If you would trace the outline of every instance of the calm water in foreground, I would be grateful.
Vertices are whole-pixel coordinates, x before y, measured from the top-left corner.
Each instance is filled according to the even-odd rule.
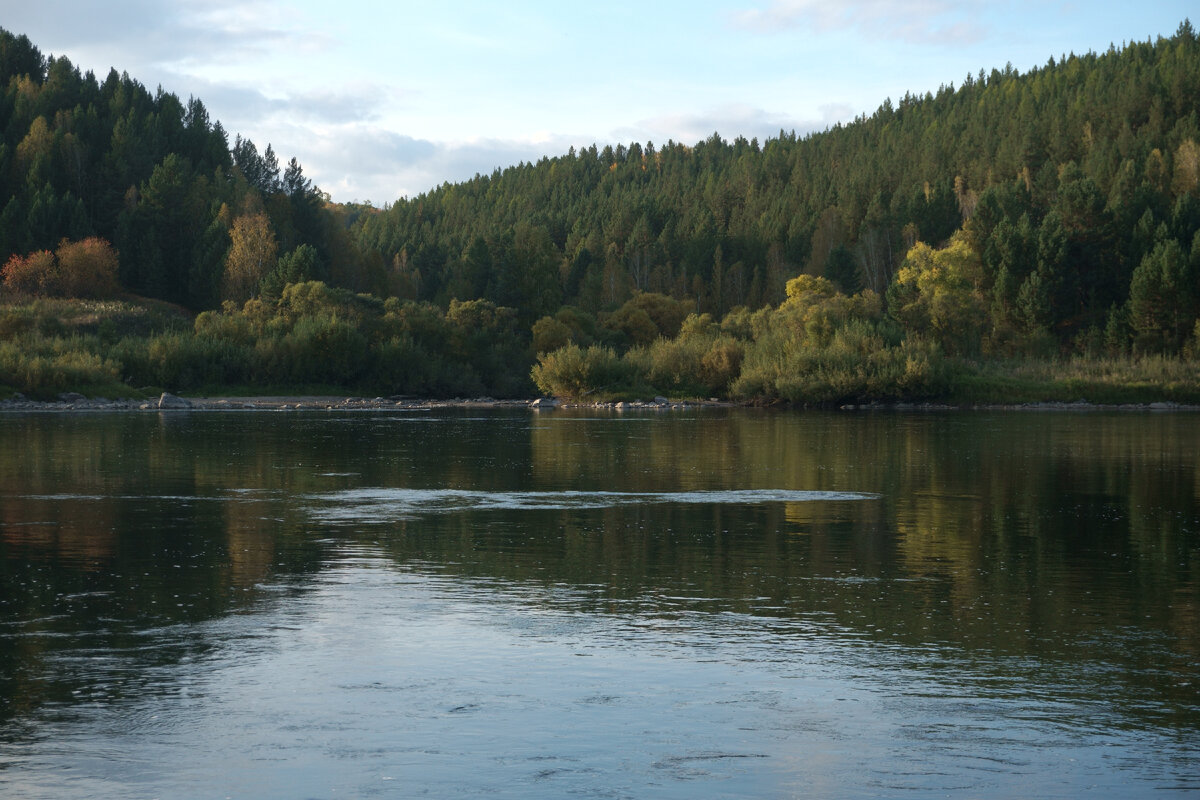
[[[549,412],[199,412],[0,415],[0,796],[16,798],[593,797],[599,798],[844,797],[1176,797],[1200,795],[1200,415],[1135,413],[780,414],[749,410],[626,414],[560,410]]]

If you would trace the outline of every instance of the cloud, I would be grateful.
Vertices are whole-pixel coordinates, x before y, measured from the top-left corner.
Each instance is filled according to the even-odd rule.
[[[330,122],[373,122],[379,120],[385,107],[392,106],[397,94],[393,89],[372,84],[347,85],[343,84],[335,90],[329,89],[299,94],[291,99],[300,114],[314,120]]]
[[[796,28],[825,32],[844,30],[917,44],[944,43],[971,44],[985,38],[986,30],[977,22],[979,5],[971,0],[839,0],[772,0],[766,8],[746,10],[732,15],[735,27],[762,33],[772,33]]]
[[[270,132],[274,148],[281,155],[294,153],[304,166],[306,175],[323,191],[340,201],[359,200],[380,204],[418,195],[447,182],[467,181],[479,174],[489,175],[497,168],[503,169],[523,161],[532,162],[544,156],[565,153],[576,141],[568,137],[558,137],[517,140],[483,138],[464,141],[437,141],[394,133],[370,125],[356,123],[319,129],[311,127],[263,127]]]
[[[739,136],[763,139],[777,137],[781,131],[802,135],[823,130],[838,122],[842,122],[852,118],[855,112],[848,104],[827,104],[819,108],[820,116],[812,119],[804,119],[743,104],[735,104],[713,108],[697,114],[674,114],[639,120],[636,124],[614,130],[613,135],[617,141],[653,141],[661,143],[671,140],[681,143],[690,144],[706,139],[715,132],[728,140]]]
[[[132,72],[150,65],[160,66],[235,60],[268,55],[282,47],[300,50],[322,50],[329,43],[322,34],[302,29],[294,11],[287,11],[279,3],[265,0],[250,5],[236,0],[208,0],[204,3],[152,0],[109,0],[101,10],[91,0],[40,0],[36,3],[6,3],[4,26],[11,31],[28,34],[38,47],[51,51],[71,51],[73,59],[99,70],[112,66]],[[108,63],[114,54],[118,54],[124,63]],[[280,20],[297,20],[290,26]]]
[[[237,0],[207,0],[203,4],[173,0],[109,0],[101,14],[91,0],[41,0],[37,3],[6,3],[3,25],[12,31],[26,33],[44,53],[66,54],[81,69],[94,71],[102,80],[110,67],[126,73],[153,90],[157,85],[182,97],[198,96],[232,134],[274,114],[289,113],[302,118],[323,121],[372,119],[377,113],[381,91],[368,85],[310,90],[291,96],[264,93],[263,64],[282,53],[311,55],[330,49],[335,43],[324,33],[307,25],[302,15],[277,0],[246,4]]]
[[[340,87],[290,93],[283,97],[269,97],[257,90],[240,88],[224,84],[213,84],[216,94],[222,96],[238,109],[239,118],[260,120],[281,116],[293,121],[335,125],[377,121],[391,94],[387,89],[370,85],[344,85]]]
[[[163,88],[178,95],[189,95],[200,98],[215,119],[219,119],[231,134],[241,127],[264,119],[280,106],[279,102],[269,98],[258,89],[227,83],[219,83],[192,78],[172,81],[171,86]]]

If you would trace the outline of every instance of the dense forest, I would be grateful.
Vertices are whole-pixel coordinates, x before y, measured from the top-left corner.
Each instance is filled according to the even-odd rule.
[[[816,134],[749,140],[595,146],[440,187],[382,208],[331,204],[293,158],[282,170],[272,149],[226,133],[195,97],[186,102],[112,71],[102,82],[60,57],[45,58],[25,37],[0,32],[0,203],[0,248],[7,311],[0,323],[0,383],[27,391],[87,380],[176,388],[318,384],[426,394],[530,393],[529,366],[540,390],[568,395],[663,392],[820,402],[946,396],[998,364],[1157,359],[1152,376],[1195,373],[1200,277],[1200,37],[1186,20],[1171,37],[1055,59],[1024,74],[1007,66],[882,105],[875,113]],[[103,325],[45,296],[171,303],[180,313],[113,311],[141,326]]]
[[[353,286],[360,268],[342,220],[307,178],[294,158],[282,170],[270,145],[261,155],[253,142],[236,137],[232,143],[219,122],[212,121],[202,101],[191,97],[186,103],[162,88],[153,93],[126,74],[111,71],[101,82],[90,72],[83,74],[64,57],[43,57],[27,38],[0,31],[0,126],[0,198],[7,198],[0,214],[0,259],[54,250],[63,239],[77,241],[96,236],[110,243],[120,255],[118,281],[127,292],[175,303],[194,310],[216,307],[223,297],[237,296],[236,273],[241,266],[232,245],[250,237],[255,218],[265,219],[279,256],[287,257],[301,247],[312,248],[317,269],[310,277],[330,278]]]
[[[757,308],[784,300],[785,280],[801,272],[829,277],[847,294],[866,287],[884,295],[913,243],[943,244],[963,226],[982,262],[985,298],[1005,315],[1045,326],[1064,342],[1090,325],[1104,325],[1111,308],[1127,300],[1133,272],[1156,247],[1172,242],[1188,255],[1200,221],[1200,51],[1193,28],[1185,22],[1173,38],[1063,59],[1021,75],[1010,67],[969,77],[959,86],[885,103],[871,116],[803,139],[784,133],[765,142],[712,138],[691,146],[673,142],[588,149],[433,190],[359,222],[361,244],[384,253],[400,289],[430,300],[470,295],[541,312],[565,302],[594,312],[617,306],[636,291],[667,293],[717,317],[738,306]],[[541,268],[559,281],[528,277]]]

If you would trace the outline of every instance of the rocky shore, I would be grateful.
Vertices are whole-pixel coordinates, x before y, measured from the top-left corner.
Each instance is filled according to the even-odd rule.
[[[0,412],[91,411],[165,411],[316,410],[339,411],[432,410],[442,408],[528,408],[536,410],[559,408],[589,408],[623,410],[682,410],[686,409],[743,406],[747,404],[716,399],[679,401],[661,397],[648,400],[610,402],[570,402],[550,397],[530,399],[496,399],[489,397],[441,399],[421,399],[402,396],[381,397],[303,396],[200,397],[186,398],[167,393],[153,399],[123,399],[89,398],[79,393],[65,392],[52,401],[29,399],[19,394],[0,402]],[[1107,410],[1146,411],[1200,411],[1200,406],[1168,402],[1112,405],[1094,404],[1081,400],[1073,402],[1044,402],[1020,404],[985,404],[959,405],[940,403],[877,403],[840,405],[837,410],[848,412],[880,411],[925,412],[968,410],[1084,411]]]
[[[441,399],[418,399],[401,396],[383,397],[303,396],[207,397],[185,398],[167,392],[154,399],[123,399],[89,398],[79,393],[65,392],[52,401],[29,399],[19,394],[0,402],[0,411],[223,411],[246,410],[324,410],[334,411],[430,410],[441,408],[518,408],[547,409],[563,407],[609,408],[618,410],[637,409],[684,409],[702,407],[732,407],[734,403],[712,399],[704,401],[673,401],[660,397],[647,401],[584,403],[568,403],[556,398],[516,399],[495,399],[490,397]]]

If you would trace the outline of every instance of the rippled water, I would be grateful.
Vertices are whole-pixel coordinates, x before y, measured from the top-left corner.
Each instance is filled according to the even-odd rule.
[[[426,514],[449,513],[471,509],[509,509],[542,510],[596,509],[627,505],[656,504],[750,505],[762,503],[827,501],[873,499],[878,496],[860,493],[771,490],[686,491],[676,492],[610,492],[584,491],[484,492],[449,489],[375,489],[348,490],[304,498],[317,504],[310,513],[314,519],[329,522],[357,523],[407,519]]]
[[[1163,797],[1200,793],[1200,540],[1197,509],[1200,418],[1191,415],[1109,414],[784,415],[752,411],[600,416],[558,411],[548,414],[195,413],[0,416],[0,796],[36,798],[383,797]]]

